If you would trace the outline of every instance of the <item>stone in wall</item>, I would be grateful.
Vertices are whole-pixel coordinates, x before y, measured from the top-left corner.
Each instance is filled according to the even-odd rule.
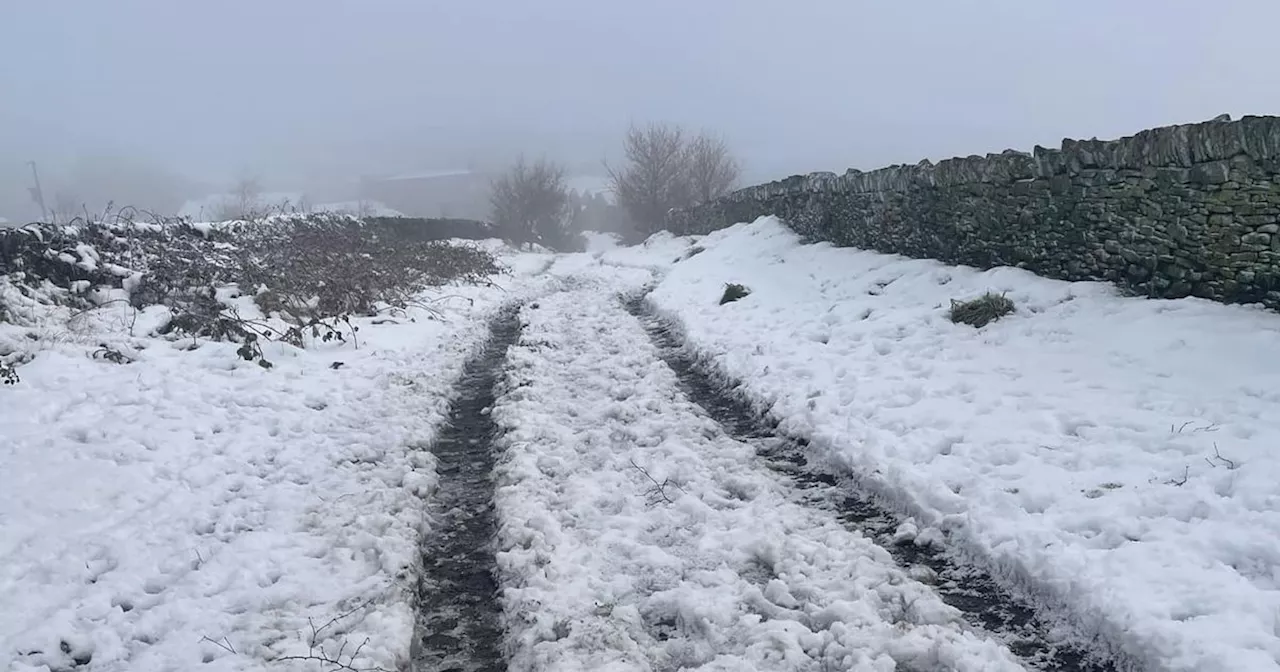
[[[670,213],[667,228],[677,233],[704,233],[764,215],[777,215],[806,239],[986,268],[1008,264],[1062,280],[1108,280],[1141,295],[1171,298],[1193,295],[1225,302],[1259,302],[1280,309],[1280,117],[1249,116],[1237,121],[1222,120],[1152,129],[1118,140],[1064,140],[1060,149],[1035,148],[1031,153],[1013,151],[885,168],[869,172],[813,173],[742,189],[717,200]]]

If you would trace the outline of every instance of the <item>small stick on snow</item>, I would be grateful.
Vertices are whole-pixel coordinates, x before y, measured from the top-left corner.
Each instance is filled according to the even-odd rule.
[[[629,458],[629,463],[648,479],[655,487],[646,492],[647,499],[660,499],[668,503],[673,503],[673,500],[666,494],[665,489],[668,485],[672,485],[683,492],[683,489],[678,485],[671,483],[669,478],[659,482],[645,469]]]
[[[201,641],[207,641],[233,654],[237,654],[238,653],[231,644],[228,638],[224,636],[221,641],[212,639],[207,636],[203,636]]]
[[[1237,468],[1236,464],[1233,460],[1226,458],[1220,454],[1218,445],[1215,441],[1214,444],[1215,454],[1213,459],[1215,459],[1225,464],[1229,470],[1233,470]],[[1209,464],[1213,465],[1212,460]],[[1209,458],[1205,459],[1209,461]]]
[[[336,655],[329,655],[319,644],[321,633],[339,621],[365,608],[374,602],[372,598],[359,604],[346,612],[334,617],[320,627],[316,627],[313,620],[308,617],[311,633],[308,644],[308,653],[304,655],[283,656],[274,660],[281,661],[314,661],[330,666],[329,670],[341,670],[349,672],[391,672],[380,667],[360,668],[353,666],[363,648],[369,643],[370,639],[366,638],[344,661],[343,657],[348,644],[348,639],[343,641]]]

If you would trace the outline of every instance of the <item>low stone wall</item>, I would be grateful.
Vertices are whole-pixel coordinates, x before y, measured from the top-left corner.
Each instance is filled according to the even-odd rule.
[[[742,189],[720,199],[669,214],[667,225],[675,233],[705,233],[764,215],[777,215],[806,239],[985,268],[1004,265],[1020,267],[1048,277],[1067,280],[1109,280],[1142,295],[1171,298],[1192,295],[1228,302],[1261,302],[1280,309],[1280,117],[1246,117],[1238,121],[1217,121],[1152,129],[1115,141],[1063,141],[1061,150],[1036,147],[1031,154],[1016,151],[885,168],[869,172],[815,173]]]
[[[440,241],[452,239],[481,240],[502,237],[493,225],[483,221],[464,219],[400,217],[371,217],[363,219],[367,225],[390,232],[399,239],[410,240],[418,242],[431,241]]]

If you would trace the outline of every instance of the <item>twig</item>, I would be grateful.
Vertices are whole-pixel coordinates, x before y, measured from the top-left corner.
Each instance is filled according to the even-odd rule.
[[[1209,433],[1218,431],[1219,427],[1217,423],[1210,423],[1200,427],[1196,427],[1191,430],[1191,433],[1201,433],[1199,432]],[[1171,424],[1170,429],[1170,433],[1175,434],[1181,434],[1188,426],[1192,425],[1194,421],[1186,421],[1175,429],[1174,425]]]
[[[1184,476],[1179,480],[1170,479],[1165,483],[1172,485],[1180,487],[1184,485],[1188,481],[1189,475],[1189,464],[1184,470]]]
[[[665,479],[661,482],[657,481],[646,469],[637,464],[634,460],[629,458],[629,463],[654,484],[654,487],[646,492],[646,499],[653,503],[658,499],[660,499],[668,503],[673,503],[673,501],[666,493],[665,488],[669,485],[675,487],[683,492],[685,492],[679,485],[671,482],[669,478]]]
[[[317,628],[312,618],[308,618],[311,632],[308,642],[308,654],[285,656],[273,659],[279,661],[313,661],[329,666],[328,670],[339,670],[349,672],[391,672],[380,667],[356,668],[354,664],[362,649],[371,641],[367,637],[344,661],[343,657],[349,641],[344,639],[336,654],[329,655],[319,643],[321,633],[339,621],[367,607],[375,601],[371,598],[334,617]]]
[[[208,636],[204,636],[201,641],[207,641],[233,654],[238,654],[238,653],[231,644],[228,638],[224,636],[221,641],[212,639]]]
[[[1226,465],[1229,471],[1237,468],[1235,461],[1225,457],[1220,454],[1218,446],[1216,442],[1214,442],[1215,455],[1212,459],[1208,458],[1204,458],[1210,463],[1211,466],[1217,466],[1212,460],[1216,460]]]
[[[329,667],[328,671],[363,672],[392,672],[381,667],[366,667],[358,668],[354,666],[354,662],[364,647],[369,643],[370,639],[366,638],[343,663],[342,655],[347,643],[344,641],[341,648],[336,656],[330,656],[321,649],[319,653],[315,653],[314,648],[310,649],[308,655],[301,655],[285,656],[274,659],[276,661],[291,661],[318,662]]]

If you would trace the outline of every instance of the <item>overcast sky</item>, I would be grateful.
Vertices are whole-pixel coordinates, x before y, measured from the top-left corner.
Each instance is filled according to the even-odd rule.
[[[367,172],[440,167],[469,157],[530,153],[590,162],[617,153],[617,138],[629,121],[663,120],[717,130],[730,139],[753,178],[915,161],[1059,142],[1062,137],[1113,137],[1160,125],[1232,115],[1280,113],[1280,3],[1275,0],[986,0],[981,2],[878,0],[153,0],[0,0],[0,180],[20,173],[31,158],[56,171],[79,156],[124,156],[214,183],[247,171],[278,183]]]

